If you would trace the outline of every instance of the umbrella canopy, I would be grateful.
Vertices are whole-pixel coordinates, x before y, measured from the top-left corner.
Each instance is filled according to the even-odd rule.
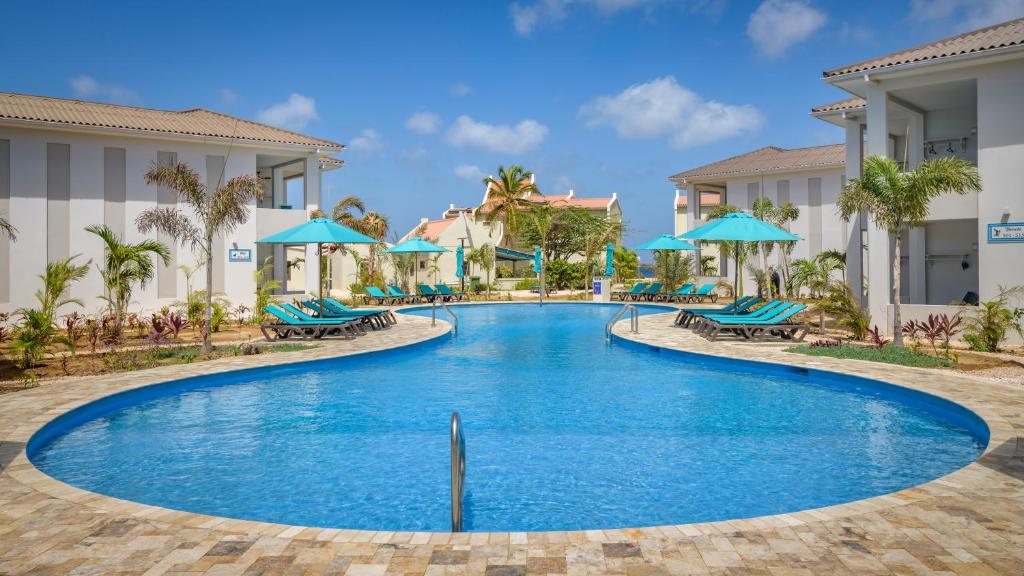
[[[635,247],[636,250],[698,250],[697,246],[679,239],[668,234],[664,234],[659,237]]]
[[[464,248],[460,245],[456,250],[456,276],[459,278],[463,278],[464,274]]]
[[[614,246],[612,243],[608,243],[606,247],[605,255],[606,259],[605,276],[610,277],[614,276],[615,272],[614,261]]]
[[[258,243],[291,244],[377,244],[379,241],[326,218],[315,218],[301,224],[256,241]]]
[[[722,217],[676,237],[680,239],[706,241],[789,241],[800,240],[801,238],[778,227],[763,221],[743,212],[728,213]]]
[[[416,237],[389,248],[384,252],[391,253],[441,253],[448,252],[447,249],[420,238]]]
[[[304,223],[256,241],[257,243],[274,244],[317,244],[319,252],[322,257],[321,244],[378,244],[379,241],[326,218],[314,218]],[[319,294],[321,299],[323,298],[323,278],[320,278]]]
[[[743,212],[730,213],[688,232],[681,234],[676,238],[703,241],[733,241],[737,242],[790,241],[801,240],[801,238],[769,223],[763,221]],[[742,271],[740,265],[740,250],[736,250],[734,256],[736,261],[733,291],[734,297],[739,297],[737,285]]]

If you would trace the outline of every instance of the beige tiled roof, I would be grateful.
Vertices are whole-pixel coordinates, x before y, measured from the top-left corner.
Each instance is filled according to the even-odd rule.
[[[843,166],[845,162],[845,144],[840,144],[786,150],[772,146],[766,147],[699,167],[670,176],[669,179],[680,185],[683,180],[702,179],[768,172],[777,172],[837,166]]]
[[[203,109],[193,109],[182,111],[168,111],[49,97],[0,92],[0,120],[6,119],[81,127],[94,127],[133,130],[150,133],[239,139],[249,141],[341,149],[340,144]]]
[[[858,109],[866,106],[866,100],[860,97],[854,97],[812,108],[811,110],[812,114],[820,113],[846,111],[847,110]]]
[[[921,62],[997,49],[1024,45],[1024,18],[995,25],[875,58],[823,72],[823,76],[827,78],[851,73],[866,72],[899,65]]]

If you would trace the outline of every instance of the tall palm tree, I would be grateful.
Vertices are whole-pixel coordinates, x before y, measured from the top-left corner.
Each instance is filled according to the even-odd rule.
[[[348,227],[377,240],[383,242],[390,228],[388,218],[379,212],[367,211],[364,201],[356,196],[347,196],[340,199],[332,209],[331,219],[340,224]],[[378,260],[378,245],[369,245],[369,253],[367,261],[367,271],[372,283],[375,277]],[[338,248],[344,254],[348,253],[343,246]]]
[[[165,265],[170,265],[170,249],[164,244],[156,240],[149,239],[136,243],[126,243],[123,238],[105,225],[92,225],[85,228],[86,231],[96,235],[104,242],[105,248],[103,266],[97,265],[103,281],[106,293],[104,297],[114,318],[113,334],[119,337],[121,333],[134,286],[144,288],[155,275],[156,267],[151,256],[159,257]]]
[[[793,272],[791,276],[792,294],[798,296],[802,287],[807,287],[810,292],[810,297],[819,301],[817,308],[819,312],[819,333],[824,333],[824,321],[825,307],[822,302],[833,283],[832,273],[843,268],[843,262],[828,252],[821,252],[812,259],[798,259],[793,262]]]
[[[249,219],[250,205],[262,199],[264,192],[258,178],[252,175],[241,175],[224,182],[222,173],[215,188],[211,190],[201,182],[198,173],[182,162],[170,165],[161,166],[155,164],[145,175],[145,181],[149,184],[163,185],[177,192],[182,202],[191,208],[197,222],[177,208],[158,207],[145,210],[136,218],[136,227],[143,233],[157,230],[191,248],[198,258],[207,262],[206,271],[204,352],[212,351],[211,328],[212,322],[213,272],[213,242],[215,236],[228,234]]]
[[[488,188],[487,201],[475,210],[477,216],[482,215],[488,224],[492,224],[498,220],[504,220],[508,233],[505,238],[513,239],[519,231],[522,209],[530,206],[531,202],[527,200],[527,196],[541,193],[533,181],[534,174],[517,165],[511,165],[507,169],[503,166],[499,166],[497,179],[489,176],[482,181]]]
[[[799,208],[790,202],[775,207],[770,216],[769,222],[785,230],[789,231],[789,224],[799,218],[800,212]],[[780,241],[776,243],[779,247],[779,265],[781,277],[780,287],[785,297],[786,285],[789,280],[790,272],[789,257],[796,244],[796,241]]]
[[[361,199],[355,196],[347,196],[340,199],[333,208],[331,217],[335,222],[354,229],[357,225],[358,221],[362,214],[366,212],[365,204]],[[358,210],[358,215],[353,212]]]
[[[840,216],[847,221],[860,211],[869,214],[878,226],[886,230],[895,240],[892,269],[894,316],[894,345],[902,346],[900,303],[900,276],[901,234],[904,229],[923,225],[928,215],[930,201],[946,192],[961,194],[981,191],[981,179],[977,168],[966,160],[950,157],[943,157],[923,162],[914,170],[901,172],[898,162],[887,157],[874,155],[865,159],[862,176],[849,181],[836,202]]]

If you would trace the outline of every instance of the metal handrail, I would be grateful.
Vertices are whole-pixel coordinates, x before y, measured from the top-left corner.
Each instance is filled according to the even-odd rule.
[[[606,323],[605,330],[606,341],[611,339],[613,325],[617,322],[624,316],[626,312],[630,312],[631,316],[630,321],[630,333],[638,333],[639,321],[638,310],[634,304],[626,304]]]
[[[465,454],[465,442],[459,413],[457,411],[452,413],[450,438],[451,448],[451,500],[452,522],[452,532],[463,532],[463,505],[464,481],[466,465]]]
[[[458,330],[458,317],[453,313],[442,299],[436,298],[432,302],[432,322],[431,327],[436,326],[436,310],[438,302],[444,311],[448,313],[452,320],[453,329],[452,334],[457,336]]]

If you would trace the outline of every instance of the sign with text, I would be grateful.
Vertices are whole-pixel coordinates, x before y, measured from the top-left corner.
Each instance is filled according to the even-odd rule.
[[[988,242],[993,243],[1024,242],[1024,222],[1007,222],[1009,223],[988,224]]]
[[[245,249],[233,248],[228,250],[228,258],[229,262],[252,262],[252,249]]]

